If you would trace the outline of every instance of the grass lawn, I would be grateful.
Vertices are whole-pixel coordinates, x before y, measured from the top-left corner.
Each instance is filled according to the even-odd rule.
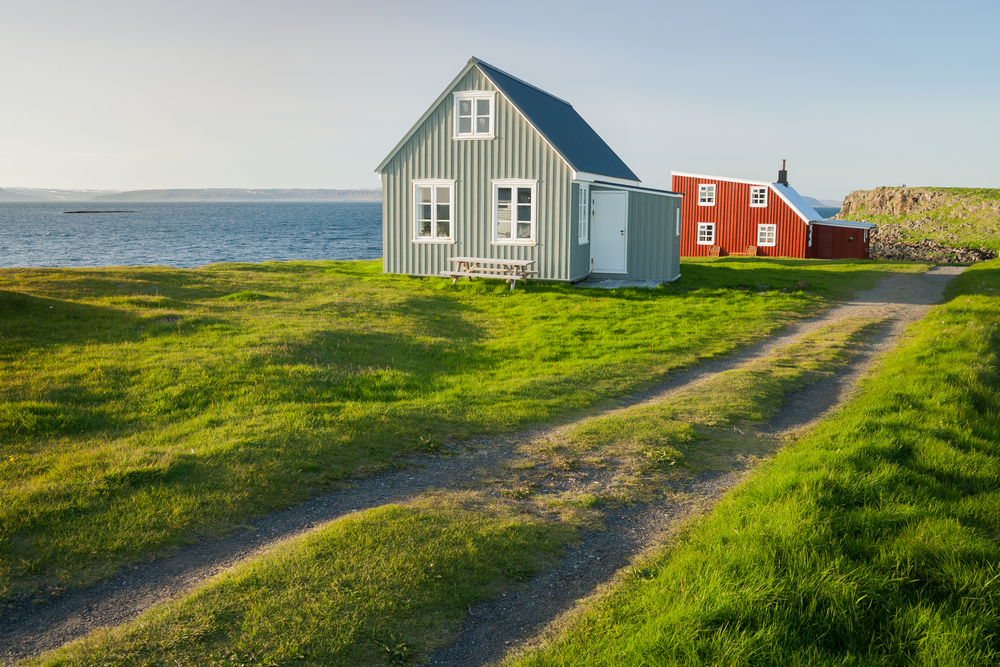
[[[766,455],[780,444],[776,439],[756,436],[751,427],[775,414],[788,392],[827,376],[848,360],[875,323],[858,318],[830,325],[741,369],[722,374],[713,381],[684,390],[663,404],[636,406],[575,425],[553,443],[534,443],[506,471],[493,469],[478,490],[431,493],[407,505],[377,508],[331,522],[302,538],[292,539],[175,601],[155,608],[122,627],[96,633],[28,664],[46,665],[253,664],[353,665],[421,661],[453,637],[469,604],[525,581],[584,526],[599,526],[603,508],[663,491],[663,483],[729,469],[727,455]],[[616,478],[606,494],[568,490],[552,495],[545,486],[560,470],[576,476],[611,466]],[[747,430],[735,440],[728,426]]]
[[[684,264],[681,282],[656,290],[587,290],[560,284],[533,283],[527,291],[509,292],[501,281],[480,281],[453,286],[445,280],[380,275],[379,262],[229,264],[182,271],[160,267],[92,269],[2,269],[0,278],[0,600],[91,583],[128,562],[153,557],[196,537],[224,532],[246,518],[293,504],[332,487],[346,477],[390,465],[397,456],[422,448],[434,449],[472,434],[509,432],[535,423],[563,419],[660,380],[672,370],[736,350],[895,271],[921,271],[926,265],[730,258]],[[760,296],[733,288],[761,284],[792,290]],[[810,281],[805,291],[792,287],[797,280]]]
[[[1000,260],[974,266],[950,284],[948,301],[911,329],[912,338],[890,355],[848,406],[768,463],[663,551],[632,571],[625,581],[573,620],[543,648],[509,662],[520,667],[566,665],[990,665],[1000,664],[1000,405]]]

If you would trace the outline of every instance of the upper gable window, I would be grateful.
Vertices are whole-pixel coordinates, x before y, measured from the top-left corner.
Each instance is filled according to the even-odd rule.
[[[750,207],[767,207],[767,191],[769,189],[765,186],[763,187],[751,187],[751,191]]]
[[[495,93],[488,91],[464,91],[454,93],[455,129],[455,138],[464,139],[494,138],[495,99]]]
[[[699,195],[698,206],[715,206],[716,184],[699,184]]]

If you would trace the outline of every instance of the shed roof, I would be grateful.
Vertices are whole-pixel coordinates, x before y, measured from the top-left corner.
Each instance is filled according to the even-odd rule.
[[[438,98],[375,170],[379,173],[430,114],[448,95],[460,79],[473,67],[477,67],[574,171],[639,182],[640,180],[576,111],[568,102],[480,60],[473,56],[459,75]]]

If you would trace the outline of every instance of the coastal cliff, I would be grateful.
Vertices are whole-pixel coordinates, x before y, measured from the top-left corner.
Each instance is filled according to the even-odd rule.
[[[879,225],[871,237],[871,258],[876,259],[907,259],[927,261],[967,263],[995,258],[1000,246],[1000,189],[909,187],[880,187],[872,190],[851,192],[845,199],[841,210],[833,219],[874,222]]]

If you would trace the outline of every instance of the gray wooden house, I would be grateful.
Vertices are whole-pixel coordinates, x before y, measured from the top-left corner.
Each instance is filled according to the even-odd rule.
[[[385,272],[425,276],[438,275],[450,268],[449,258],[465,256],[498,259],[533,260],[540,280],[575,281],[594,277],[670,281],[679,278],[679,231],[682,194],[641,187],[637,176],[567,102],[473,57],[458,75],[376,169],[383,183],[383,267]]]

